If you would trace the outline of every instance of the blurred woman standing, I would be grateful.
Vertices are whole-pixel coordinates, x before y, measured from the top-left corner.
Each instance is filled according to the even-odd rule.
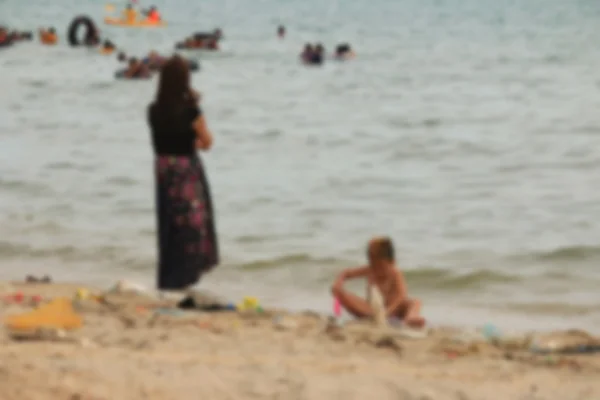
[[[209,184],[205,174],[202,162],[196,151],[209,151],[214,140],[199,106],[199,95],[190,86],[190,76],[188,63],[179,56],[174,56],[165,63],[161,71],[155,101],[149,106],[148,117],[155,156],[156,187],[157,197],[156,209],[158,225],[158,288],[162,290],[184,290],[197,283],[205,272],[209,271],[219,263],[218,243],[215,226],[215,219]]]

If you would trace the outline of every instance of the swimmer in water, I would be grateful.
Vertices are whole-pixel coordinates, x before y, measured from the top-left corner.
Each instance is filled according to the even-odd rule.
[[[314,51],[309,61],[309,64],[314,65],[319,65],[323,64],[325,52],[324,46],[320,43],[315,46],[315,47]]]
[[[12,41],[21,41],[26,39],[26,38],[23,33],[16,31],[12,31],[9,35]]]
[[[352,49],[351,48],[349,44],[343,43],[344,44],[339,44],[336,48],[334,58],[341,61],[346,60],[353,59],[356,55]]]
[[[188,44],[190,48],[199,49],[203,48],[205,47],[206,39],[206,35],[199,34],[195,34],[193,38],[190,38],[189,44]]]
[[[157,23],[161,21],[161,17],[160,14],[155,6],[151,6],[147,13],[146,12],[147,20],[150,22]]]
[[[218,50],[219,46],[218,45],[218,39],[219,38],[213,37],[206,41],[206,43],[204,47],[205,49],[214,50]]]
[[[123,17],[126,22],[130,24],[132,24],[136,22],[137,16],[137,11],[133,8],[132,4],[128,4],[125,9],[123,13]]]
[[[148,67],[147,68],[153,71],[161,69],[165,62],[166,62],[166,58],[165,58],[161,56],[155,51],[151,51],[148,55],[144,60],[144,64]]]
[[[3,27],[0,27],[0,45],[7,45],[11,42],[7,29]]]
[[[285,37],[286,31],[285,27],[282,25],[281,25],[278,27],[277,34],[280,39],[283,39]]]
[[[117,59],[119,62],[123,62],[127,61],[127,56],[124,52],[120,52],[117,57]]]
[[[40,39],[43,44],[54,44],[56,43],[58,39],[55,29],[52,27],[48,28],[50,29],[45,29],[41,28],[39,31]]]
[[[216,50],[219,48],[218,43],[219,40],[217,35],[214,33],[211,35],[204,33],[196,33],[193,37],[186,40],[184,44],[184,48],[199,49],[205,49]]]
[[[185,38],[183,42],[181,44],[183,48],[192,48],[195,42],[195,39],[192,37],[187,37],[189,38]]]
[[[300,55],[300,58],[303,63],[310,63],[310,61],[314,52],[314,50],[313,46],[309,43],[306,43],[304,49]]]
[[[114,44],[109,40],[105,40],[100,51],[101,51],[102,54],[112,54],[115,50],[116,48]]]
[[[128,78],[139,78],[146,77],[150,75],[150,70],[141,62],[135,58],[130,58],[128,66],[123,75]]]

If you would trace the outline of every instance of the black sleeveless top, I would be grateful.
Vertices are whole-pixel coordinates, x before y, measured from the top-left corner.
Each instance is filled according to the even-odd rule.
[[[193,155],[196,150],[195,142],[196,140],[196,134],[192,126],[192,122],[203,113],[197,104],[195,104],[185,109],[176,116],[169,116],[159,112],[154,102],[148,109],[148,121],[150,126],[153,150],[156,155]]]

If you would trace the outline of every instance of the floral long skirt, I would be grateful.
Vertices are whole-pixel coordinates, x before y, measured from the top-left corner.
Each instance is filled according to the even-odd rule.
[[[157,202],[156,207],[158,226],[158,288],[162,290],[181,290],[197,283],[205,272],[209,271],[219,263],[219,252],[214,217],[214,213],[209,184],[200,157],[195,156],[157,156],[155,165],[156,175]]]

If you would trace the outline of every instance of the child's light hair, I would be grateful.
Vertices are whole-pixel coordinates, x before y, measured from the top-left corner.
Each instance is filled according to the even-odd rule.
[[[393,242],[391,238],[386,236],[373,237],[369,242],[369,247],[368,251],[371,256],[384,259],[388,261],[395,261],[395,252]]]

